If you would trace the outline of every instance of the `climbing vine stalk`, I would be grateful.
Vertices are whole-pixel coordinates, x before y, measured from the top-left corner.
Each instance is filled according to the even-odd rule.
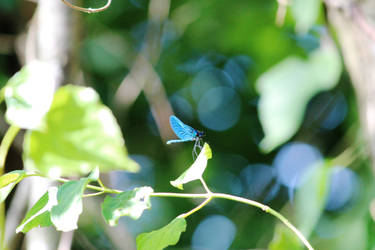
[[[150,196],[153,197],[164,197],[187,198],[201,198],[205,199],[203,202],[193,209],[186,213],[180,215],[179,217],[184,218],[189,216],[198,211],[206,205],[213,199],[225,199],[234,201],[242,203],[262,209],[265,212],[270,214],[274,216],[278,219],[292,231],[301,241],[309,250],[313,250],[313,247],[311,245],[301,232],[282,215],[270,207],[259,202],[244,198],[227,194],[221,193],[214,193],[210,191],[206,185],[204,185],[207,193],[193,194],[195,193],[179,193],[159,192],[151,193]],[[112,189],[104,186],[99,179],[98,184],[99,182],[100,186],[90,185],[86,187],[99,192],[91,194],[85,195],[83,197],[89,197],[96,196],[100,195],[104,193],[113,193],[117,194],[123,192],[120,190]],[[65,182],[69,181],[68,179],[58,178],[57,180],[61,182]],[[205,183],[203,180],[202,184]]]
[[[1,142],[0,147],[0,176],[4,174],[4,168],[6,157],[8,153],[10,146],[12,143],[15,137],[18,133],[20,129],[18,127],[14,126],[10,126],[4,136]],[[0,206],[0,249],[5,249],[5,222],[6,218],[5,213],[5,203],[1,201]]]

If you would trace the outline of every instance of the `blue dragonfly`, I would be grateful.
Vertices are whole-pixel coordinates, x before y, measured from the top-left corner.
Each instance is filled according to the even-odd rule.
[[[202,149],[201,141],[203,136],[205,136],[205,132],[196,130],[193,128],[185,124],[175,116],[170,116],[170,124],[172,129],[179,139],[171,140],[167,141],[167,145],[168,144],[191,141],[195,141],[193,149],[193,159],[194,157],[194,153],[197,157],[196,147],[198,147]]]

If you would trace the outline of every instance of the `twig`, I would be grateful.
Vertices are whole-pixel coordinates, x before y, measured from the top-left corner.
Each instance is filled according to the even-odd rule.
[[[73,238],[74,234],[74,231],[69,231],[71,232],[62,232],[61,237],[60,235],[60,240],[58,245],[57,250],[67,250],[71,249],[72,245]]]
[[[284,23],[287,10],[288,0],[277,0],[278,4],[277,13],[276,15],[275,24],[280,27],[283,26]]]
[[[66,0],[63,0],[61,1],[69,7],[75,10],[87,13],[94,13],[103,11],[107,9],[111,4],[111,1],[113,0],[107,0],[107,2],[103,7],[97,8],[85,8],[77,6],[72,4]]]
[[[154,67],[159,60],[162,46],[161,44],[164,20],[168,19],[171,1],[167,0],[151,0],[149,4],[149,18],[153,25],[149,25],[145,35],[145,39],[142,45],[142,49],[136,58],[135,62],[131,68],[130,73],[124,78],[117,91],[115,98],[116,102],[121,103],[126,102],[127,107],[134,102],[141,92],[143,91],[150,107],[151,112],[156,124],[162,139],[164,140],[170,137],[172,132],[169,128],[168,123],[169,116],[174,113],[173,111],[161,79],[155,70]],[[126,98],[122,97],[127,94]]]

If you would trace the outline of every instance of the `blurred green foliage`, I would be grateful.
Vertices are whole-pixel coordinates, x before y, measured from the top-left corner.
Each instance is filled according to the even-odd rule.
[[[329,34],[320,1],[307,1],[314,8],[307,8],[304,1],[296,1],[288,11],[283,28],[275,25],[277,2],[272,0],[203,1],[195,0],[170,1],[169,18],[158,24],[149,19],[149,1],[141,0],[114,1],[107,11],[90,15],[74,12],[78,33],[74,39],[74,62],[83,74],[85,84],[92,87],[99,93],[101,101],[111,108],[125,138],[127,150],[141,166],[140,174],[113,173],[109,175],[113,186],[126,190],[152,182],[155,191],[176,191],[168,184],[192,163],[190,144],[168,146],[162,141],[148,100],[143,92],[128,106],[119,105],[115,95],[119,86],[131,70],[137,55],[144,48],[149,28],[154,26],[154,35],[160,43],[160,56],[147,54],[177,115],[188,124],[207,133],[206,139],[212,148],[213,156],[207,167],[205,178],[213,191],[229,193],[261,201],[284,214],[306,233],[316,249],[371,249],[375,246],[374,224],[368,207],[373,196],[374,184],[368,159],[361,153],[339,163],[351,171],[346,182],[334,182],[334,165],[316,167],[307,172],[304,185],[296,186],[297,180],[292,178],[292,186],[281,182],[275,161],[286,141],[306,143],[321,152],[322,162],[341,154],[349,146],[357,147],[357,133],[350,132],[358,128],[358,114],[355,97],[347,73],[341,73],[341,60],[335,50],[331,60],[316,61],[312,59],[326,44],[322,39]],[[47,118],[49,130],[43,134],[39,131],[27,132],[25,158],[38,162],[37,168],[43,170],[44,163],[37,157],[50,152],[60,161],[55,165],[65,165],[60,172],[66,175],[88,173],[98,164],[102,166],[119,165],[129,169],[126,153],[116,140],[96,130],[85,132],[81,130],[93,121],[100,128],[102,124],[97,120],[84,119],[85,104],[77,103],[67,109],[70,113],[59,114],[55,104]],[[217,201],[187,219],[187,228],[175,248],[199,247],[195,231],[201,223],[211,215],[224,215],[234,223],[237,232],[229,249],[258,248],[283,249],[300,249],[299,241],[270,215],[249,207],[225,201]],[[140,220],[133,222],[120,218],[118,227],[126,227],[134,239],[139,232],[154,230],[168,223],[171,219],[195,206],[195,201],[170,198],[155,202],[152,211],[145,211]],[[16,19],[31,8],[19,1],[1,0],[0,5],[0,33],[18,35],[25,26],[24,19]],[[110,238],[97,222],[103,218],[98,217],[84,221],[73,244],[74,249],[87,249],[83,239],[88,238],[98,249],[109,249],[112,243]],[[223,103],[218,103],[218,122],[210,118],[208,124],[198,107],[205,94],[214,88],[234,91],[237,105],[221,96]],[[272,106],[268,118],[262,118],[262,102],[264,95],[258,82],[268,77],[273,101],[279,97],[288,102],[284,108],[286,116]],[[0,84],[4,84],[20,68],[14,52],[0,54]],[[292,125],[292,132],[282,132],[283,139],[274,141],[267,148],[271,153],[263,154],[259,148],[261,140],[284,124]],[[113,157],[99,157],[99,146],[107,142],[122,153]],[[77,152],[73,146],[81,143],[86,132],[95,140],[85,152]],[[66,86],[56,94],[72,100],[80,87]],[[65,140],[70,147],[52,148],[56,136]],[[327,207],[332,197],[342,198],[342,205],[334,209]],[[184,186],[186,192],[197,192],[201,188],[193,183]],[[214,124],[228,122],[225,117],[234,118],[225,129],[217,129]],[[88,168],[79,163],[81,157],[94,162]],[[85,0],[83,6],[95,7],[102,4]],[[68,73],[66,82],[76,83],[77,77]],[[230,113],[234,106],[239,117],[219,116]],[[99,101],[99,97],[95,97],[95,106],[99,109],[105,108]],[[305,158],[294,155],[302,164]],[[271,133],[263,126],[268,122]],[[214,230],[208,237],[217,237]],[[67,165],[71,167],[68,172],[63,171]],[[351,196],[344,197],[340,189]],[[280,74],[275,74],[275,69],[282,70]],[[179,227],[178,232],[185,230]]]

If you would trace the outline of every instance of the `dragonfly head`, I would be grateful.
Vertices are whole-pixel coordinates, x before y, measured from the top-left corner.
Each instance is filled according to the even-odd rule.
[[[200,131],[199,130],[195,131],[197,132],[197,137],[200,138],[204,137],[206,135],[204,131]]]

